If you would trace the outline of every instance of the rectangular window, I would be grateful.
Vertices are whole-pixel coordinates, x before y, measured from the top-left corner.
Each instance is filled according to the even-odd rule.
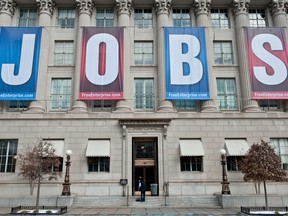
[[[176,100],[176,108],[179,110],[196,110],[196,101],[194,100]]]
[[[211,9],[211,17],[212,27],[215,28],[223,29],[227,29],[229,28],[229,24],[228,13],[227,9]]]
[[[109,172],[110,162],[110,158],[108,157],[87,157],[88,165],[88,172]]]
[[[153,79],[135,79],[135,108],[138,109],[143,109],[150,110],[154,109],[154,86]]]
[[[181,171],[203,171],[203,156],[186,156],[184,157],[180,157]]]
[[[191,25],[191,20],[190,13],[189,9],[173,9],[173,13],[172,17],[173,21],[173,26],[178,27],[190,27]]]
[[[74,28],[75,24],[75,18],[76,14],[75,9],[71,8],[62,8],[58,10],[58,26],[60,26],[62,28]]]
[[[74,42],[72,41],[56,41],[55,44],[54,60],[54,64],[57,65],[73,65],[74,49]]]
[[[262,110],[267,111],[280,111],[282,106],[281,105],[281,100],[260,100],[259,101],[258,100],[259,106]]]
[[[52,79],[51,96],[51,109],[54,110],[66,110],[70,108],[71,92],[71,79]]]
[[[245,156],[228,156],[226,157],[227,163],[227,170],[230,171],[241,171],[241,163],[244,157]]]
[[[215,42],[215,40],[213,44],[214,50],[214,63],[218,65],[229,65],[233,64],[233,60],[232,43],[230,42]]]
[[[250,27],[266,27],[266,23],[265,10],[261,9],[249,9],[249,17]]]
[[[108,100],[97,100],[93,101],[93,109],[99,111],[111,111],[112,109],[112,101]]]
[[[9,101],[8,104],[8,111],[24,111],[28,109],[30,102],[31,101]]]
[[[272,138],[270,139],[272,146],[274,146],[277,153],[280,156],[282,164],[282,168],[285,170],[288,170],[288,139],[286,138]]]
[[[135,9],[134,12],[134,25],[138,28],[152,28],[153,21],[152,10],[153,9]]]
[[[0,140],[0,172],[6,173],[9,172],[15,172],[15,167],[16,163],[15,162],[15,158],[14,158],[17,154],[17,152],[18,140]]]
[[[110,27],[114,26],[114,10],[112,9],[97,9],[96,12],[96,26],[101,27]]]
[[[235,79],[227,79],[223,78],[225,79],[217,79],[217,86],[218,104],[218,109],[221,110],[235,110],[238,108],[237,101],[236,86]]]
[[[18,25],[20,27],[32,27],[36,26],[37,9],[33,8],[20,8],[19,22]]]
[[[134,45],[134,51],[135,65],[149,65],[153,64],[153,42],[135,42]]]

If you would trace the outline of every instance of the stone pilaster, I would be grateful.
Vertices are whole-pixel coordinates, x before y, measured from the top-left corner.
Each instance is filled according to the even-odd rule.
[[[241,102],[243,111],[246,112],[257,112],[261,111],[258,105],[257,101],[251,99],[251,88],[250,75],[247,55],[246,46],[244,46],[246,43],[244,27],[249,26],[249,21],[248,12],[250,4],[250,0],[234,0],[232,4],[235,21],[235,30],[237,42],[238,56],[238,60],[240,75],[241,88],[242,94],[242,98]]]
[[[158,94],[159,98],[158,103],[158,112],[172,112],[174,111],[172,102],[170,101],[165,100],[165,70],[164,49],[164,31],[163,27],[169,25],[169,16],[171,9],[171,0],[155,0],[155,9],[157,16],[157,48],[158,60],[157,64],[158,68]]]
[[[16,6],[16,3],[12,0],[0,0],[0,26],[11,26],[12,18],[14,14]]]

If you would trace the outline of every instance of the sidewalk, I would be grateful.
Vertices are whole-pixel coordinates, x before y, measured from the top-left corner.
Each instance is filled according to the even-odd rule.
[[[152,215],[156,216],[161,215],[171,216],[176,215],[194,215],[192,216],[201,215],[207,215],[211,216],[218,215],[245,215],[240,213],[240,208],[226,209],[216,208],[218,209],[212,208],[187,208],[183,207],[181,208],[169,207],[147,208],[120,207],[118,208],[80,208],[70,207],[65,215],[70,216],[102,215],[116,215],[120,216],[129,215],[139,216],[146,215]],[[9,215],[11,208],[0,208],[0,215]]]

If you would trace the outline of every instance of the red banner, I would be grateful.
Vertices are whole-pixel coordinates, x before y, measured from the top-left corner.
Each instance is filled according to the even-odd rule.
[[[108,28],[90,27],[83,28],[82,50],[80,76],[80,87],[79,100],[118,100],[123,99],[123,27]]]

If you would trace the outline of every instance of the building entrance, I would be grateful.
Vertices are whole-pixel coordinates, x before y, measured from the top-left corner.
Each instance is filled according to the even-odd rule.
[[[158,151],[157,138],[153,137],[146,137],[142,138],[136,137],[138,138],[133,138],[133,164],[132,168],[133,178],[133,195],[139,195],[138,186],[138,181],[140,177],[143,179],[146,185],[146,195],[158,195]],[[150,187],[152,183],[152,188]]]

